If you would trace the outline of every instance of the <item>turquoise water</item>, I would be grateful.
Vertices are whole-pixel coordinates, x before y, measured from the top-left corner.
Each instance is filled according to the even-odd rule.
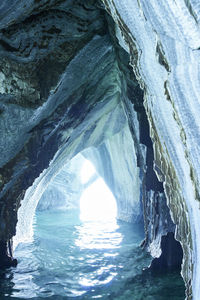
[[[81,221],[76,211],[46,211],[44,212],[37,212],[35,220],[34,237],[34,242],[20,245],[16,248],[15,255],[19,262],[17,268],[13,268],[5,272],[0,273],[0,299],[41,299],[45,298],[52,299],[98,299],[141,300],[162,300],[166,299],[175,300],[184,300],[184,284],[178,272],[155,274],[151,274],[150,270],[143,270],[150,264],[150,258],[147,253],[143,252],[139,246],[144,236],[144,234],[141,226],[117,221],[113,219],[106,222],[85,221]]]

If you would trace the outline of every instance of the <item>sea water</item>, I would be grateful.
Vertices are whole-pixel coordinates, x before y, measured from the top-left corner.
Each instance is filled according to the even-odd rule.
[[[158,273],[152,273],[148,268],[151,261],[150,256],[139,246],[144,237],[144,233],[141,225],[135,225],[119,221],[114,218],[105,221],[85,220],[81,220],[77,211],[71,210],[67,211],[55,210],[37,212],[35,217],[34,232],[34,241],[30,243],[19,244],[15,252],[15,256],[18,260],[18,267],[0,272],[0,299],[59,299],[83,299],[156,300],[184,300],[184,283],[178,271]]]

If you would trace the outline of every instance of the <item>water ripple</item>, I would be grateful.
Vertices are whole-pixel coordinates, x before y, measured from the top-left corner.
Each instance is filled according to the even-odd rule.
[[[168,284],[173,285],[175,280],[167,282],[166,278],[159,279],[152,278],[151,274],[146,274],[141,270],[149,265],[150,258],[139,246],[144,234],[138,226],[121,222],[117,222],[114,218],[107,223],[103,222],[100,223],[88,221],[82,222],[77,216],[71,212],[41,212],[37,214],[37,222],[35,226],[35,233],[34,242],[27,244],[19,245],[15,253],[19,261],[17,268],[12,270],[12,274],[10,281],[9,294],[11,298],[17,299],[41,299],[46,298],[54,300],[68,300],[76,298],[81,300],[92,299],[142,300],[146,298],[156,300],[164,300],[162,290]],[[182,282],[180,284],[180,276],[176,274],[176,298],[171,297],[170,300],[174,300],[185,299],[178,296],[183,294],[184,288]],[[156,294],[153,281],[157,281],[157,285],[156,289],[160,298],[156,298]],[[6,296],[6,290],[4,288],[1,295]],[[144,292],[148,287],[148,293]]]

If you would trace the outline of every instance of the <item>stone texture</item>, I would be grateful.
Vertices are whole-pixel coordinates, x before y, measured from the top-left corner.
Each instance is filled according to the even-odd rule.
[[[182,273],[187,287],[187,299],[199,299],[200,291],[200,276],[198,268],[200,258],[198,248],[199,224],[200,217],[199,204],[199,147],[199,81],[199,47],[200,43],[199,22],[199,5],[197,1],[159,1],[135,1],[103,0],[104,4],[118,26],[121,37],[125,43],[124,48],[129,51],[132,65],[137,78],[144,90],[145,96],[145,107],[150,127],[150,135],[152,139],[155,157],[154,168],[160,181],[164,182],[164,186],[172,217],[177,226],[175,237],[181,242],[184,254],[183,259]]]

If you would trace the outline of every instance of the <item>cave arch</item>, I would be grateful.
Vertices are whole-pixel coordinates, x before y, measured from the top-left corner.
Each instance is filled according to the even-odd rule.
[[[135,154],[134,153],[134,146],[128,125],[126,125],[122,130],[109,138],[98,147],[91,147],[84,150],[77,155],[75,155],[67,164],[63,164],[67,160],[62,151],[62,161],[57,164],[57,156],[48,169],[47,168],[27,191],[25,197],[19,210],[19,216],[18,227],[20,231],[15,239],[15,244],[19,243],[18,239],[18,235],[23,242],[23,239],[30,238],[33,234],[32,226],[34,213],[42,195],[44,193],[51,181],[56,180],[65,169],[73,169],[74,174],[80,171],[83,162],[83,158],[89,159],[93,164],[97,172],[104,180],[112,192],[116,200],[118,209],[118,213],[117,217],[122,220],[136,223],[141,222],[143,218],[141,193],[139,188],[140,174]],[[79,195],[75,195],[73,199],[77,201],[83,188],[79,182],[77,189]],[[77,202],[73,204],[77,207]],[[68,155],[68,150],[65,154]],[[127,170],[127,163],[129,167]],[[55,169],[57,170],[55,174]]]

